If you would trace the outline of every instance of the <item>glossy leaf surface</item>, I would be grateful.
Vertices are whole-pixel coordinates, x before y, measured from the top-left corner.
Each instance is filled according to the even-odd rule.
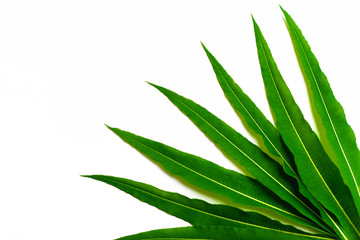
[[[196,226],[226,226],[251,229],[253,232],[262,231],[266,231],[268,235],[281,236],[294,239],[306,237],[310,237],[312,236],[290,226],[287,226],[257,213],[249,212],[245,212],[239,209],[225,205],[218,205],[210,204],[202,200],[188,198],[182,195],[175,193],[167,192],[146,184],[126,179],[109,176],[97,175],[92,175],[87,177],[104,182],[117,188],[135,197],[144,202],[156,207],[161,210],[186,221]],[[315,238],[326,239],[331,239],[331,238],[319,236],[314,236]]]
[[[293,41],[296,52],[306,80],[309,83],[312,94],[314,106],[322,121],[321,123],[324,127],[326,131],[326,136],[337,158],[338,164],[345,182],[349,187],[356,205],[358,212],[360,212],[360,153],[356,143],[355,134],[347,122],[345,116],[343,108],[335,98],[327,78],[321,69],[319,64],[308,43],[304,37],[301,31],[287,12],[283,10],[291,37]]]
[[[284,144],[282,139],[276,128],[270,123],[252,101],[234,81],[212,54],[203,46],[216,74],[218,80],[226,96],[233,107],[241,116],[244,121],[253,129],[253,131],[261,136],[270,153],[280,158],[283,162],[284,171],[289,175],[295,178],[299,187],[300,192],[315,206],[322,216],[326,216],[325,210],[322,207],[318,202],[306,188],[298,175],[295,163],[292,155]],[[330,220],[330,225],[332,225]]]
[[[301,224],[309,226],[314,226],[294,208],[290,205],[282,200],[258,181],[234,171],[229,170],[197,156],[186,153],[152,140],[144,138],[128,132],[115,128],[109,127],[113,132],[133,147],[152,160],[160,164],[164,168],[171,173],[179,176],[188,182],[203,189],[220,195],[226,197],[235,203],[255,207],[260,207],[274,211]]]
[[[229,157],[241,165],[260,182],[275,193],[281,198],[295,207],[298,211],[318,224],[322,225],[322,221],[319,216],[314,206],[305,198],[300,194],[295,179],[289,177],[282,168],[282,166],[267,155],[263,151],[221,120],[204,108],[190,100],[165,88],[159,86],[153,85],[160,91],[190,119],[200,129]]]
[[[292,176],[296,176],[296,166],[294,162],[293,157],[282,140],[280,135],[277,130],[269,120],[264,115],[251,99],[247,96],[239,86],[226,71],[223,67],[203,44],[203,47],[211,63],[219,83],[226,97],[236,112],[241,116],[243,121],[257,134],[261,136],[265,145],[270,153],[282,160],[284,167],[289,170],[289,174]]]
[[[296,240],[316,239],[321,240],[330,239],[332,238],[326,238],[319,236],[312,236],[292,235],[290,236],[286,234],[278,233],[273,233],[266,230],[246,228],[238,228],[219,226],[199,226],[195,227],[187,227],[168,229],[163,229],[146,232],[124,237],[117,239],[118,240],[140,240],[144,239],[161,240],[185,240],[189,239],[198,240],[236,240],[240,239],[255,240],[263,239],[272,240],[284,240],[290,238]]]
[[[241,239],[256,240],[264,239],[275,240],[329,239],[352,240],[360,240],[360,154],[353,131],[348,124],[342,107],[335,98],[328,81],[304,36],[289,14],[282,9],[295,50],[317,113],[320,117],[317,124],[325,129],[327,141],[321,142],[304,117],[280,73],[264,37],[253,18],[257,51],[266,93],[275,122],[275,126],[267,119],[254,103],[242,90],[205,46],[203,46],[224,94],[243,122],[260,141],[261,149],[209,111],[191,100],[165,88],[149,83],[162,93],[200,129],[224,154],[227,158],[246,171],[249,176],[225,168],[195,155],[187,153],[158,142],[115,128],[107,127],[123,140],[169,173],[201,189],[227,199],[237,204],[211,204],[199,199],[191,199],[178,193],[168,192],[143,183],[123,178],[101,175],[85,176],[111,185],[154,207],[190,223],[190,227],[154,230],[120,238],[127,240],[149,239],[156,240],[160,239],[229,240]],[[306,232],[264,216],[265,212],[287,222],[314,232]],[[339,169],[326,153],[335,153]],[[324,148],[322,144],[328,142],[332,149]],[[252,209],[252,211],[245,211],[241,208]]]
[[[342,235],[344,239],[348,239],[345,235],[352,239],[357,239],[360,235],[358,230],[359,220],[357,213],[353,211],[355,207],[349,191],[343,181],[339,171],[325,152],[318,138],[304,118],[299,108],[295,102],[278,69],[267,44],[256,22],[254,20],[254,26],[260,64],[267,95],[271,108],[275,116],[278,129],[286,144],[292,152],[295,158],[295,162],[300,176],[307,188],[325,208],[334,213],[339,220],[344,230],[335,222],[336,230]]]

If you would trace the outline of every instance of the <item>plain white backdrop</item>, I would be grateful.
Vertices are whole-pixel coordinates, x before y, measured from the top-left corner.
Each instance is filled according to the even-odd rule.
[[[149,81],[171,89],[201,104],[247,136],[246,132],[224,97],[201,46],[200,41],[212,52],[243,89],[270,118],[257,58],[251,19],[252,13],[262,29],[282,73],[305,116],[314,126],[306,90],[280,9],[279,3],[292,15],[308,40],[332,86],[336,97],[343,105],[349,123],[360,137],[360,115],[359,36],[360,7],[355,0],[334,1],[316,0],[289,1],[249,0],[184,0],[180,1],[164,0],[103,0],[23,1],[0,1],[0,239],[9,240],[61,240],[105,240],[152,229],[183,226],[187,224],[102,183],[80,177],[81,174],[103,174],[129,178],[151,184],[165,190],[176,191],[191,197],[202,198],[212,202],[216,200],[188,188],[123,142],[107,129],[104,124],[130,131],[206,158],[231,169],[235,169],[202,133],[163,96],[144,81]]]

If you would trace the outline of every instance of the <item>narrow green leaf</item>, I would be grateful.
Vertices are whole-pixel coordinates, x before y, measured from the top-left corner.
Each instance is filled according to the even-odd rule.
[[[153,141],[119,129],[109,127],[113,132],[130,145],[152,160],[158,163],[168,171],[173,174],[180,176],[186,181],[205,190],[215,193],[228,198],[235,203],[249,206],[269,209],[297,222],[314,228],[314,224],[304,217],[292,206],[285,202],[263,185],[256,180],[231,170],[226,169],[211,162],[194,155],[189,154],[170,147],[161,143]]]
[[[241,165],[260,182],[284,200],[288,202],[304,215],[321,226],[325,227],[321,219],[314,206],[305,198],[299,192],[298,187],[295,179],[289,178],[280,165],[259,149],[259,148],[221,120],[204,108],[190,100],[179,95],[165,88],[152,84],[155,87],[161,92],[188,117],[210,139],[229,157]]]
[[[144,202],[156,207],[161,210],[186,221],[195,226],[225,226],[241,228],[260,229],[258,230],[267,231],[269,235],[274,234],[280,236],[285,235],[289,238],[294,239],[298,237],[311,237],[311,235],[303,232],[292,227],[284,225],[280,223],[257,213],[249,212],[245,212],[239,209],[225,205],[218,205],[210,204],[202,200],[196,199],[191,199],[176,193],[167,192],[146,184],[127,179],[101,175],[93,175],[89,176],[85,176],[111,185],[123,191]],[[330,239],[327,237],[320,237],[320,239]]]
[[[194,227],[187,227],[164,229],[155,230],[124,237],[117,239],[118,240],[143,240],[147,239],[158,240],[185,240],[189,239],[198,240],[240,240],[238,239],[255,240],[263,239],[272,240],[286,240],[290,238],[296,240],[317,239],[319,240],[332,239],[319,236],[301,236],[299,235],[295,236],[282,233],[274,233],[266,230],[250,228],[237,228],[221,226],[196,226]]]
[[[155,240],[159,239],[164,240],[184,240],[188,239],[199,240],[222,240],[226,239],[233,240],[238,240],[241,236],[241,229],[229,227],[219,226],[198,226],[194,227],[186,227],[166,229],[162,229],[145,232],[120,238],[116,240],[137,240],[150,239]]]
[[[299,108],[296,104],[279,71],[272,56],[269,48],[258,26],[254,19],[254,26],[260,64],[268,99],[272,110],[276,118],[276,122],[278,129],[286,144],[292,152],[295,158],[295,162],[300,176],[308,190],[330,211],[336,215],[344,229],[345,235],[339,225],[332,219],[337,232],[345,239],[358,239],[360,235],[358,229],[359,223],[359,219],[357,215],[354,211],[355,207],[349,191],[342,179],[339,171],[327,155],[316,135],[304,118]]]
[[[202,45],[209,59],[215,73],[218,81],[225,95],[236,112],[241,116],[243,121],[257,134],[261,136],[266,147],[271,154],[281,159],[285,168],[289,170],[289,174],[294,177],[297,175],[296,170],[296,166],[291,153],[283,142],[280,135],[274,126],[264,115],[255,104],[243,91],[222,66],[203,44]]]
[[[356,205],[358,211],[360,214],[360,152],[357,146],[354,132],[347,122],[345,116],[343,108],[334,96],[329,83],[309,45],[301,31],[288,13],[282,9],[285,16],[289,31],[302,69],[305,77],[311,88],[313,100],[315,108],[321,119],[326,131],[326,136],[337,158],[340,169],[345,182],[349,187]]]
[[[322,207],[318,202],[306,188],[298,175],[293,156],[284,143],[279,133],[272,123],[265,117],[255,104],[242,90],[216,59],[203,44],[203,47],[212,65],[219,83],[222,88],[225,95],[235,110],[241,115],[243,119],[253,130],[253,131],[261,136],[265,145],[271,154],[280,158],[283,162],[284,171],[289,175],[295,178],[298,182],[300,192],[319,210],[322,216],[326,216],[325,210]],[[332,226],[331,222],[328,223]]]

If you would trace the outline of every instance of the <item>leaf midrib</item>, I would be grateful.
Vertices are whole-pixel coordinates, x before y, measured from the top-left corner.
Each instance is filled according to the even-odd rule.
[[[226,79],[227,79],[224,75],[220,68],[215,64],[214,65],[214,66],[218,71],[221,75],[222,77],[225,81],[224,81],[227,85],[235,97],[238,101],[240,103],[256,125],[260,131],[261,131],[268,141],[272,146],[278,153],[283,160],[291,170],[298,179],[301,179],[285,159],[281,153],[279,151],[273,144],[268,137],[249,112],[245,106],[235,93],[235,92],[231,86]],[[341,231],[334,221],[329,215],[322,207],[320,204],[320,206],[321,208],[332,222],[338,229],[341,233]],[[322,218],[321,217],[305,204],[301,201],[300,202],[307,208],[316,216],[318,216],[318,218]]]
[[[236,145],[220,132],[205,119],[189,106],[182,102],[180,99],[176,98],[176,96],[172,96],[175,98],[181,103],[184,105],[199,117],[207,124],[213,129],[221,136],[241,153],[246,157],[254,164],[263,172],[269,177],[276,183],[293,197],[300,203],[309,209],[309,207],[304,203],[295,195],[287,188],[274,177],[264,169],[255,161],[249,156],[236,146]],[[309,222],[308,220],[301,218],[298,216],[296,217],[305,220],[303,221]]]
[[[218,185],[227,189],[237,194],[239,194],[254,201],[259,203],[286,214],[302,220],[308,222],[307,220],[300,217],[295,214],[286,211],[282,209],[265,202],[262,201],[246,194],[238,191],[232,188],[202,174],[190,168],[167,156],[162,153],[157,151],[152,148],[133,138],[128,135],[125,135],[135,141],[139,144],[164,157],[185,169],[203,178]]]
[[[181,207],[187,208],[194,211],[217,218],[222,219],[228,221],[237,223],[252,227],[268,230],[272,231],[279,232],[286,234],[308,237],[319,239],[326,239],[331,240],[334,238],[329,238],[325,237],[317,236],[310,235],[298,233],[285,231],[283,230],[270,228],[263,226],[253,224],[240,221],[224,217],[217,215],[186,205],[180,203],[163,197],[144,190],[140,188],[121,182],[120,184],[122,184],[141,192],[145,193],[168,202],[172,203]],[[119,182],[118,182],[114,180],[109,180],[107,181],[119,184]]]
[[[349,218],[342,207],[339,203],[337,199],[332,192],[320,173],[312,159],[309,154],[304,144],[295,127],[291,119],[285,106],[282,98],[280,94],[277,86],[274,79],[272,70],[270,67],[267,57],[265,57],[266,61],[267,64],[271,74],[271,77],[273,81],[275,88],[279,96],[280,101],[285,111],[287,117],[290,122],[293,129],[296,134],[297,138],[298,138],[310,161],[320,178],[327,189],[337,204],[340,209],[357,233],[359,234],[357,230],[350,219]],[[340,228],[333,220],[329,214],[325,211],[327,215],[332,221],[336,227],[338,229],[345,239],[348,239],[344,234]],[[260,41],[264,55],[267,56],[263,45]]]
[[[232,92],[235,97],[245,110],[257,127],[262,133],[273,148],[279,155],[281,158],[291,170],[294,174],[296,176],[297,176],[296,172],[294,170],[290,165],[288,162],[278,149],[269,138],[257,122],[249,112],[248,110],[239,98],[231,86],[226,79],[226,78],[220,69],[216,66],[215,66],[220,73],[223,78],[224,80],[225,78],[225,82]]]
[[[342,144],[339,138],[331,116],[328,110],[327,105],[323,97],[323,95],[320,88],[318,84],[318,81],[315,75],[305,50],[297,32],[292,23],[289,24],[291,24],[300,45],[306,60],[308,66],[311,72],[312,77],[313,77],[316,87],[318,91],[327,116],[329,120],[334,133],[338,144],[341,150],[343,156],[345,160],[351,174],[352,179],[356,187],[357,192],[360,198],[360,190],[354,174],[349,162],[346,154],[344,150],[343,149]]]

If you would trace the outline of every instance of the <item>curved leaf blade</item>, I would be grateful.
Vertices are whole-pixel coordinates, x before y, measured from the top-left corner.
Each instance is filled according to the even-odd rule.
[[[222,88],[225,95],[235,110],[241,115],[243,119],[253,130],[253,131],[261,136],[265,145],[271,154],[280,158],[283,162],[284,171],[289,175],[293,177],[297,180],[300,192],[320,211],[321,216],[326,216],[325,210],[305,187],[297,172],[293,156],[284,143],[279,133],[272,123],[265,117],[255,104],[242,90],[235,82],[222,66],[203,44],[203,47],[211,63],[219,83]],[[329,222],[331,226],[333,224]]]
[[[340,169],[345,182],[349,187],[356,205],[358,211],[360,214],[360,152],[356,143],[355,135],[352,129],[349,125],[346,120],[344,111],[341,105],[334,96],[329,83],[309,45],[299,28],[289,14],[282,8],[288,26],[289,32],[293,42],[299,60],[299,63],[304,73],[306,80],[310,83],[310,87],[313,94],[315,108],[321,119],[326,131],[326,136],[337,158]]]
[[[196,199],[191,199],[177,193],[167,192],[146,184],[127,179],[101,175],[91,175],[86,177],[106,183],[115,187],[127,193],[140,200],[158,208],[159,209],[169,214],[184,220],[196,226],[227,226],[231,227],[257,229],[268,232],[269,234],[282,235],[287,235],[288,238],[295,239],[298,237],[312,237],[312,235],[305,233],[290,226],[284,225],[278,222],[254,212],[245,212],[239,209],[225,205],[218,205],[210,204],[202,200]],[[313,236],[317,239],[331,239],[331,238],[324,236]]]
[[[221,226],[196,226],[194,227],[184,227],[178,228],[164,229],[154,230],[137,234],[119,238],[116,240],[141,240],[150,239],[155,240],[159,239],[164,240],[184,240],[188,239],[199,240],[220,240],[224,239],[235,240],[239,239],[241,237],[240,233],[241,231],[240,229]]]
[[[314,228],[314,224],[300,214],[298,211],[256,180],[231,170],[226,169],[218,165],[194,155],[183,152],[158,142],[115,128],[108,127],[112,131],[124,141],[139,151],[150,159],[158,163],[164,168],[171,173],[180,176],[186,181],[205,190],[218,194],[227,198],[236,203],[253,207],[265,208],[276,212],[284,216],[301,224]]]
[[[297,175],[296,170],[296,166],[291,153],[284,144],[279,133],[272,123],[268,120],[255,104],[243,91],[211,53],[202,43],[202,45],[209,59],[215,73],[218,81],[226,97],[236,112],[241,116],[243,121],[257,134],[261,136],[266,147],[271,154],[281,159],[285,167],[290,170],[289,174],[294,177]]]
[[[246,228],[237,228],[222,226],[196,226],[194,227],[186,227],[154,230],[120,238],[116,240],[143,240],[147,239],[156,240],[186,240],[190,239],[197,240],[236,240],[240,239],[255,240],[263,239],[272,240],[286,240],[290,238],[287,234],[277,233],[273,233],[265,230]],[[290,236],[295,240],[317,239],[319,240],[324,239],[330,239],[319,236]]]
[[[322,204],[330,211],[336,215],[345,231],[346,237],[339,225],[329,216],[335,226],[335,230],[345,239],[357,239],[360,235],[358,230],[359,222],[359,217],[352,211],[355,207],[349,191],[342,179],[339,171],[326,154],[318,138],[304,118],[299,108],[295,102],[280,73],[272,56],[269,48],[255,20],[253,20],[259,59],[264,82],[269,102],[272,109],[276,117],[276,121],[278,129],[286,144],[293,153],[299,174],[304,183],[307,188],[318,200]]]
[[[260,182],[284,200],[291,204],[301,213],[319,225],[325,227],[319,215],[310,202],[299,193],[298,187],[295,179],[289,178],[282,168],[282,166],[267,155],[256,146],[224,122],[204,108],[190,100],[180,95],[165,88],[151,84],[161,92],[176,106],[210,139],[214,142],[216,146],[222,150],[227,156],[241,165]]]

